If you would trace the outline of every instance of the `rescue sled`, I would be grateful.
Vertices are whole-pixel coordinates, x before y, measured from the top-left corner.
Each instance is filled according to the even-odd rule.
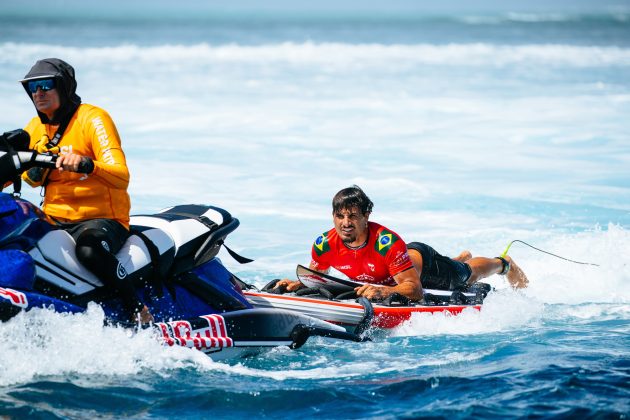
[[[293,311],[333,323],[352,331],[365,321],[366,299],[358,299],[353,289],[363,284],[354,281],[338,278],[311,270],[299,264],[296,271],[297,278],[306,287],[293,293],[286,293],[282,290],[274,289],[277,279],[269,283],[261,291],[250,285],[241,285],[248,300],[255,308],[273,308]],[[412,302],[403,296],[396,294],[381,302],[369,302],[373,315],[370,327],[384,329],[394,328],[408,320],[416,313],[429,313],[446,312],[456,315],[467,309],[480,310],[484,299],[492,287],[483,283],[478,283],[463,291],[449,291],[424,289],[424,299],[420,302]]]

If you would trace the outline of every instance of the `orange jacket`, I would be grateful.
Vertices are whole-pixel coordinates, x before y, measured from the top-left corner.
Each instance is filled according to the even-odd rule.
[[[76,222],[89,219],[99,218],[114,219],[129,228],[130,199],[127,190],[130,177],[118,132],[109,114],[102,109],[88,104],[81,104],[71,119],[58,145],[50,151],[56,154],[63,154],[71,151],[76,154],[90,157],[94,163],[94,171],[90,174],[75,173],[66,171],[50,170],[48,175],[43,206],[43,211],[48,215],[65,222]],[[47,151],[46,144],[56,133],[57,127],[41,123],[40,117],[34,117],[25,128],[31,138],[30,148],[43,152]]]

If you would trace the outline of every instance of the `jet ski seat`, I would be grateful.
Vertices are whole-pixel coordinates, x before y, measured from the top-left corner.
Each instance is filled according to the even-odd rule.
[[[176,275],[200,265],[208,261],[217,255],[226,236],[238,227],[239,221],[231,216],[229,212],[218,207],[202,205],[181,205],[164,210],[160,213],[149,216],[131,216],[132,233],[140,232],[148,237],[155,230],[166,232],[172,240],[172,259],[168,267],[161,267],[170,275]],[[161,259],[170,243],[158,243],[154,238],[150,237],[151,241],[159,246]]]
[[[185,272],[215,257],[228,234],[235,230],[239,222],[226,211],[216,207],[197,205],[180,205],[153,215],[132,216],[130,222],[131,235],[116,256],[129,274],[135,274],[132,278],[137,280],[151,279],[157,276],[163,279]],[[29,253],[36,262],[37,275],[52,284],[75,295],[81,295],[102,286],[100,279],[80,264],[76,257],[74,240],[69,233],[63,230],[53,230],[45,235]],[[62,277],[59,272],[64,272]]]

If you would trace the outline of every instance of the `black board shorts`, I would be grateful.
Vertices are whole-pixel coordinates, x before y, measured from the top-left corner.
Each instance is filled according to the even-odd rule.
[[[69,233],[77,241],[80,235],[89,230],[95,230],[100,232],[100,237],[107,242],[109,250],[113,255],[120,250],[130,234],[126,228],[117,221],[109,219],[91,219],[76,223],[62,223],[61,227]]]
[[[442,290],[463,290],[468,287],[467,283],[472,274],[472,269],[468,264],[454,260],[440,254],[428,245],[418,242],[412,242],[407,244],[407,248],[415,250],[421,254],[423,261],[423,266],[421,274],[421,281],[423,288]]]

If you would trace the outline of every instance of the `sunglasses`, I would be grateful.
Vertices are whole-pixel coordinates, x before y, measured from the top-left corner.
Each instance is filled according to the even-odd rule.
[[[29,92],[33,94],[36,93],[38,88],[45,92],[51,90],[55,88],[55,79],[43,79],[39,80],[29,81],[27,85]]]

